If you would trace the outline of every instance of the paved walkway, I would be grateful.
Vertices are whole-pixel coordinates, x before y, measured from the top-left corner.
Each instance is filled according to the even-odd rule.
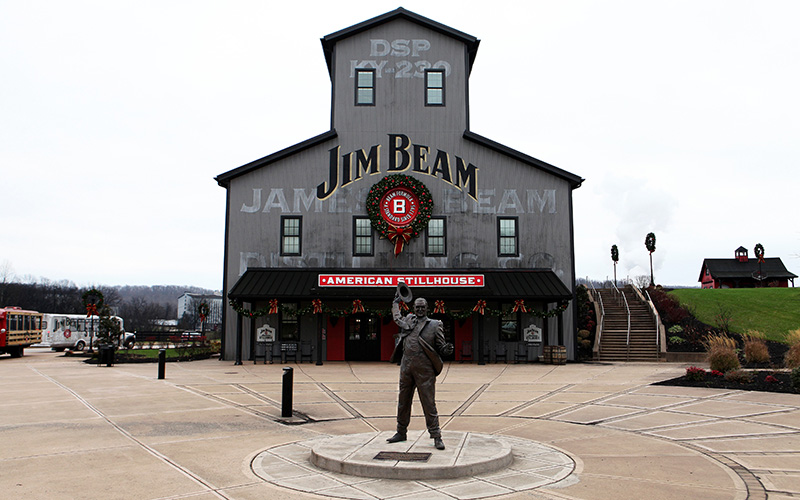
[[[157,380],[156,364],[93,366],[41,349],[29,349],[21,360],[0,356],[0,486],[3,498],[26,499],[321,499],[327,497],[282,487],[254,471],[255,458],[288,444],[329,436],[393,430],[398,367],[385,363],[335,363],[294,365],[296,417],[280,423],[281,365],[235,365],[215,360],[167,364],[167,380]],[[484,479],[505,499],[800,499],[800,395],[656,386],[648,384],[682,374],[686,366],[674,364],[475,365],[458,363],[447,366],[439,379],[437,398],[444,430],[489,434],[501,439],[533,441],[566,454],[574,461],[574,472],[562,480],[533,489],[515,488],[510,473]],[[478,485],[465,485],[449,496],[441,484],[409,490],[408,481],[390,481],[381,486],[343,475],[337,478],[343,486],[355,488],[361,498],[469,498]],[[418,405],[410,429],[425,428]]]

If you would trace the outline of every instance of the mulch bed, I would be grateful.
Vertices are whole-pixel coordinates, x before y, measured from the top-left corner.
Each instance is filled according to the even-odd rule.
[[[742,369],[753,373],[752,381],[748,383],[726,380],[724,376],[714,375],[708,370],[702,380],[689,380],[684,376],[656,383],[652,385],[661,385],[729,389],[785,393],[800,393],[792,388],[790,372],[778,370],[774,367],[783,367],[784,355],[789,348],[786,344],[767,340],[766,343],[770,357],[769,362],[759,364],[753,363],[746,363],[744,359],[740,357]],[[704,352],[705,348],[700,344],[691,343],[687,343],[669,346],[668,350],[674,352]],[[777,381],[768,381],[764,380],[771,375]],[[732,337],[740,339],[736,334],[731,334]]]
[[[785,371],[762,370],[752,371],[753,377],[751,383],[744,383],[726,380],[724,376],[713,375],[708,371],[702,380],[689,380],[684,376],[651,384],[656,385],[713,388],[785,393],[800,393],[792,388],[790,377],[790,373]],[[771,375],[776,381],[769,382],[764,379]]]

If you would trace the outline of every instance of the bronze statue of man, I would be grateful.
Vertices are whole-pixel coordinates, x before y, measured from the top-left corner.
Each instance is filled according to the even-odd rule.
[[[396,433],[386,440],[391,443],[407,440],[407,430],[410,420],[413,394],[416,387],[423,408],[427,429],[435,447],[440,450],[446,449],[442,439],[435,399],[435,385],[437,375],[441,372],[443,363],[440,355],[450,355],[453,351],[453,345],[445,342],[442,321],[427,318],[428,306],[426,299],[419,298],[414,301],[414,313],[404,317],[400,312],[399,303],[402,299],[397,294],[392,305],[393,320],[401,329],[399,341],[396,345],[390,361],[394,363],[401,362],[400,370]]]

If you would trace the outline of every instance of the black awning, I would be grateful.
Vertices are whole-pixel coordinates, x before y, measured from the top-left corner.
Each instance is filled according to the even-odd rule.
[[[239,279],[228,294],[230,298],[246,302],[261,301],[272,299],[310,299],[317,298],[366,299],[373,298],[390,301],[395,293],[395,288],[383,286],[341,287],[318,287],[319,274],[358,275],[391,275],[402,274],[451,276],[480,274],[484,276],[484,287],[411,287],[414,295],[434,299],[463,299],[509,300],[522,299],[546,302],[553,302],[572,298],[571,292],[551,269],[493,269],[489,270],[469,269],[454,271],[444,271],[439,269],[409,270],[362,269],[341,271],[328,268],[322,269],[250,268]]]

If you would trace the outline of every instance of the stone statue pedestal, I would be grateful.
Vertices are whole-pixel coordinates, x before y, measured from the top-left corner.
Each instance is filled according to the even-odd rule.
[[[493,436],[470,432],[456,432],[446,431],[441,434],[447,449],[443,450],[435,449],[427,431],[408,431],[408,441],[387,444],[386,439],[393,435],[393,431],[338,436],[320,441],[312,447],[310,460],[315,466],[329,471],[363,477],[391,479],[434,479],[455,478],[494,471],[507,466],[513,461],[511,445]]]

